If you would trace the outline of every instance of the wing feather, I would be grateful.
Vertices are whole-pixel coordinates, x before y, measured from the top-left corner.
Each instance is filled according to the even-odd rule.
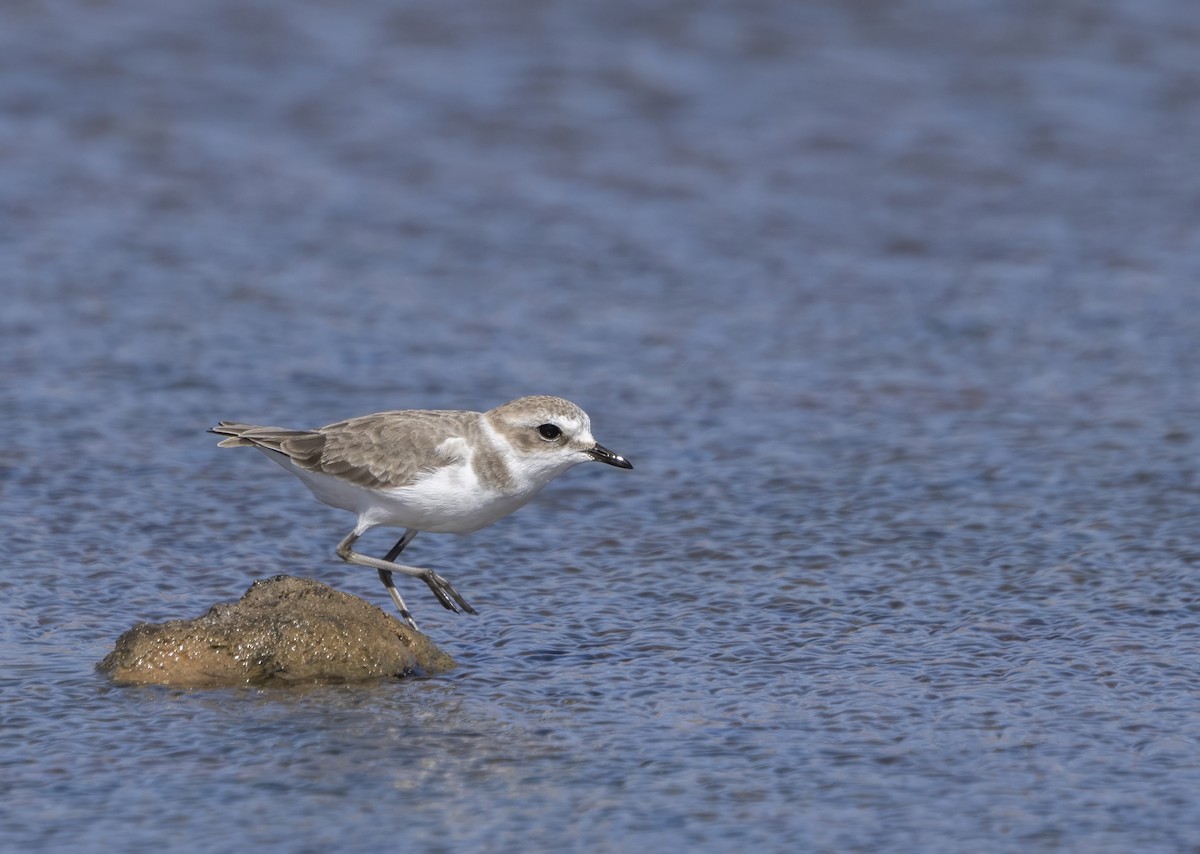
[[[285,455],[299,468],[331,475],[368,488],[385,488],[403,486],[419,475],[464,460],[464,448],[480,433],[480,414],[472,412],[429,410],[401,410],[363,416],[335,423],[314,431],[302,431],[221,421],[211,432],[229,437],[218,443],[221,447],[253,446]]]

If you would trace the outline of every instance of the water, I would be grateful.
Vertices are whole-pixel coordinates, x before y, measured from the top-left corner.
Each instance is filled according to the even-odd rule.
[[[10,448],[0,468],[0,805],[0,847],[9,850],[635,850],[1179,850],[1199,847],[1200,397],[1199,30],[1185,0],[1077,4],[949,3],[531,4],[133,3],[12,4],[0,33],[0,267],[4,298],[0,392]],[[388,407],[486,407],[525,393],[563,394],[589,409],[599,441],[634,460],[636,471],[576,468],[518,514],[474,536],[418,538],[412,560],[439,568],[482,613],[474,619],[444,613],[419,584],[404,591],[420,622],[462,665],[442,678],[288,691],[117,689],[91,669],[133,622],[195,615],[279,571],[312,576],[387,605],[376,579],[331,555],[351,522],[255,455],[217,451],[205,428],[223,418],[306,427]],[[384,552],[388,534],[375,531],[363,545]]]

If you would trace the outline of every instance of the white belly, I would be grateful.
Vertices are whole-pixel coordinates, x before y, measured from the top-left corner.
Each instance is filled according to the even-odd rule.
[[[480,484],[471,466],[467,463],[445,466],[418,478],[407,486],[384,489],[371,489],[330,476],[302,469],[285,460],[279,461],[306,485],[318,500],[331,506],[350,511],[358,516],[360,529],[378,526],[407,528],[436,533],[465,533],[490,525],[528,503],[540,490],[540,486],[521,492],[507,494],[486,488]]]

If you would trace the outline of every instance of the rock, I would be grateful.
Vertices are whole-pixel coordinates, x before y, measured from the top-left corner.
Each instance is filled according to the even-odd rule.
[[[350,682],[408,675],[428,675],[450,670],[456,663],[426,636],[365,601],[312,580],[282,575],[255,582],[238,602],[216,605],[197,619],[137,625],[120,636],[113,650],[96,667],[118,683],[157,684],[178,687],[212,687],[246,685]]]

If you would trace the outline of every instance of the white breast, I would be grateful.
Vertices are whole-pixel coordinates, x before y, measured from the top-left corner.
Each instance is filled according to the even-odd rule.
[[[466,533],[489,525],[518,509],[534,497],[536,491],[515,495],[503,493],[481,486],[469,463],[442,468],[421,477],[409,485],[383,491],[378,509],[389,520],[372,522],[376,524],[410,527],[429,532]]]
[[[454,462],[417,477],[411,483],[401,487],[374,489],[358,485],[333,476],[303,469],[277,454],[268,454],[303,482],[317,499],[328,505],[352,512],[359,517],[360,527],[386,526],[407,528],[436,533],[466,533],[489,525],[520,508],[536,495],[542,486],[515,494],[506,494],[481,485],[471,465],[469,448],[460,438],[445,441],[439,449],[446,457],[456,458]]]

